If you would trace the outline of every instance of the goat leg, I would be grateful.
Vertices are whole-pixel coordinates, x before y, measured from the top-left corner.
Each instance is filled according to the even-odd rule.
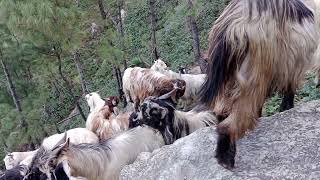
[[[282,101],[280,106],[280,110],[278,111],[282,112],[290,109],[294,107],[294,97],[295,93],[292,91],[286,91],[283,96]]]
[[[228,169],[230,169],[234,168],[236,151],[236,145],[234,141],[232,141],[230,136],[228,132],[226,132],[224,128],[219,128],[219,126],[217,130],[218,132],[218,139],[217,144],[216,153],[215,157],[217,158],[219,164],[224,167]]]

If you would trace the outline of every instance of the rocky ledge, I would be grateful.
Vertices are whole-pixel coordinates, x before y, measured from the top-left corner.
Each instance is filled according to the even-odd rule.
[[[124,167],[121,173],[120,179],[125,180],[165,180],[206,180],[219,179],[229,180],[246,179],[244,180],[271,179],[320,179],[320,101],[313,101],[302,105],[291,110],[268,117],[260,118],[258,127],[247,135],[237,143],[236,168],[232,171],[226,170],[218,164],[214,157],[216,144],[216,134],[214,128],[207,128],[201,129],[184,138],[177,140],[174,144],[163,147],[151,153],[142,153],[133,164]]]

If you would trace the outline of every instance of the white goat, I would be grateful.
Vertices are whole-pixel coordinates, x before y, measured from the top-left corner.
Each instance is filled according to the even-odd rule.
[[[36,154],[37,150],[33,150],[35,151],[19,152],[12,152],[6,155],[4,159],[3,160],[5,164],[5,166],[7,170],[11,169],[16,166],[27,157],[32,156],[34,156]]]
[[[53,171],[55,167],[62,164],[65,172],[68,176],[79,177],[77,176],[84,177],[91,180],[110,180],[119,179],[119,173],[123,166],[132,163],[141,152],[150,152],[164,145],[164,141],[162,135],[156,130],[147,126],[145,127],[137,127],[124,132],[110,139],[99,144],[82,144],[76,145],[70,144],[66,137],[54,148],[50,152],[50,153],[38,158],[44,160],[43,163],[38,164],[39,169],[44,173],[50,175]]]
[[[86,127],[89,127],[92,122],[93,117],[95,113],[101,110],[105,105],[105,101],[101,98],[99,94],[95,92],[94,92],[87,94],[85,97],[86,100],[90,109],[90,112],[87,118],[86,123]]]
[[[92,132],[84,128],[74,128],[76,129],[67,130],[69,139],[70,138],[71,142],[75,144],[86,143],[98,143],[99,141],[98,137]],[[12,152],[6,155],[4,159],[3,160],[5,164],[7,170],[12,168],[20,164],[21,164],[23,160],[24,162],[25,164],[28,160],[24,161],[27,158],[33,157],[36,153],[37,153],[38,149],[37,150],[24,152]],[[53,148],[59,141],[64,135],[63,133],[61,134],[55,134],[44,139],[41,145],[49,149]]]
[[[182,74],[174,72],[168,69],[167,65],[160,59],[156,60],[151,68],[152,69],[161,73],[167,76],[172,79],[180,79],[185,81],[186,82],[186,86],[184,95],[181,97],[182,103],[183,108],[186,110],[190,109],[189,105],[190,106],[196,102],[197,102],[199,98],[198,95],[202,86],[208,76],[205,74]]]
[[[88,143],[97,143],[99,142],[99,138],[91,131],[86,129],[87,128],[76,128],[66,131],[68,136],[66,137],[70,138],[71,143],[75,144]],[[64,137],[64,133],[60,133],[62,134],[55,134],[48,137],[44,139],[41,146],[42,146],[47,149],[51,149]]]

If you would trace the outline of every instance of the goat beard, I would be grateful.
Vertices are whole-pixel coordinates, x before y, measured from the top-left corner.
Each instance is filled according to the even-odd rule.
[[[166,145],[167,145],[171,144],[175,141],[173,132],[170,131],[169,127],[166,127],[163,133],[162,134],[163,137]]]

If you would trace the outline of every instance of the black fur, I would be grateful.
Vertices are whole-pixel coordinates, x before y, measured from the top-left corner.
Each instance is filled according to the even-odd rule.
[[[55,174],[51,173],[51,179],[54,180],[69,180],[69,179],[65,172],[64,173],[63,165],[60,163],[55,169],[54,173]],[[46,175],[47,174],[42,173],[38,168],[33,168],[30,174],[26,180],[46,180],[48,179]]]
[[[55,176],[57,179],[58,180],[69,180],[69,179],[64,170],[63,167],[62,163],[60,163],[55,169]],[[54,179],[53,174],[52,177],[51,175],[52,179]]]
[[[187,134],[191,133],[190,132],[188,124],[178,124],[178,126],[179,127],[174,127],[174,118],[175,120],[174,111],[175,111],[174,104],[172,104],[170,100],[163,100],[156,98],[146,100],[141,106],[140,109],[140,116],[136,115],[132,115],[133,118],[134,116],[134,122],[129,122],[129,124],[138,126],[139,125],[143,125],[141,124],[147,125],[155,129],[159,130],[164,138],[165,144],[171,144],[177,139],[181,138],[182,136],[182,132],[174,130],[176,128],[178,129],[185,128]],[[148,101],[156,104],[160,106],[162,108],[153,108],[149,107],[150,103],[147,103]],[[161,109],[166,111],[166,115],[162,118],[161,111]],[[148,114],[147,109],[151,109],[150,110]],[[136,126],[131,126],[134,127]]]
[[[142,125],[141,121],[138,119],[138,114],[135,112],[134,112],[130,114],[129,121],[129,129]]]
[[[215,156],[217,159],[219,164],[228,169],[230,169],[234,168],[236,151],[236,146],[235,142],[232,142],[229,135],[226,133],[224,133],[218,132],[218,139],[216,152],[216,156]]]
[[[223,82],[225,81],[226,77],[227,61],[229,57],[230,51],[231,46],[227,44],[225,37],[225,31],[221,32],[223,33],[217,35],[215,38],[218,40],[214,41],[218,43],[214,44],[211,45],[217,46],[213,48],[212,52],[209,52],[209,66],[207,70],[207,73],[208,77],[201,90],[201,100],[203,103],[210,104],[217,94]]]
[[[294,107],[294,99],[295,93],[291,91],[289,92],[284,93],[280,107],[280,110],[278,111],[282,112],[290,109]]]
[[[16,166],[9,170],[7,170],[0,176],[0,180],[23,180],[24,176],[21,175],[20,172],[23,167],[19,165],[17,166]]]
[[[304,3],[300,0],[279,0],[275,1],[276,3],[271,2],[273,1],[267,0],[248,0],[249,2],[249,16],[251,20],[253,8],[256,7],[259,14],[259,16],[261,16],[263,12],[264,12],[270,9],[272,13],[274,19],[275,19],[280,23],[278,24],[283,24],[283,21],[287,20],[287,19],[292,21],[293,22],[297,22],[301,24],[302,24],[304,19],[314,20],[314,15],[310,9],[306,7]],[[282,7],[286,7],[285,9]]]

